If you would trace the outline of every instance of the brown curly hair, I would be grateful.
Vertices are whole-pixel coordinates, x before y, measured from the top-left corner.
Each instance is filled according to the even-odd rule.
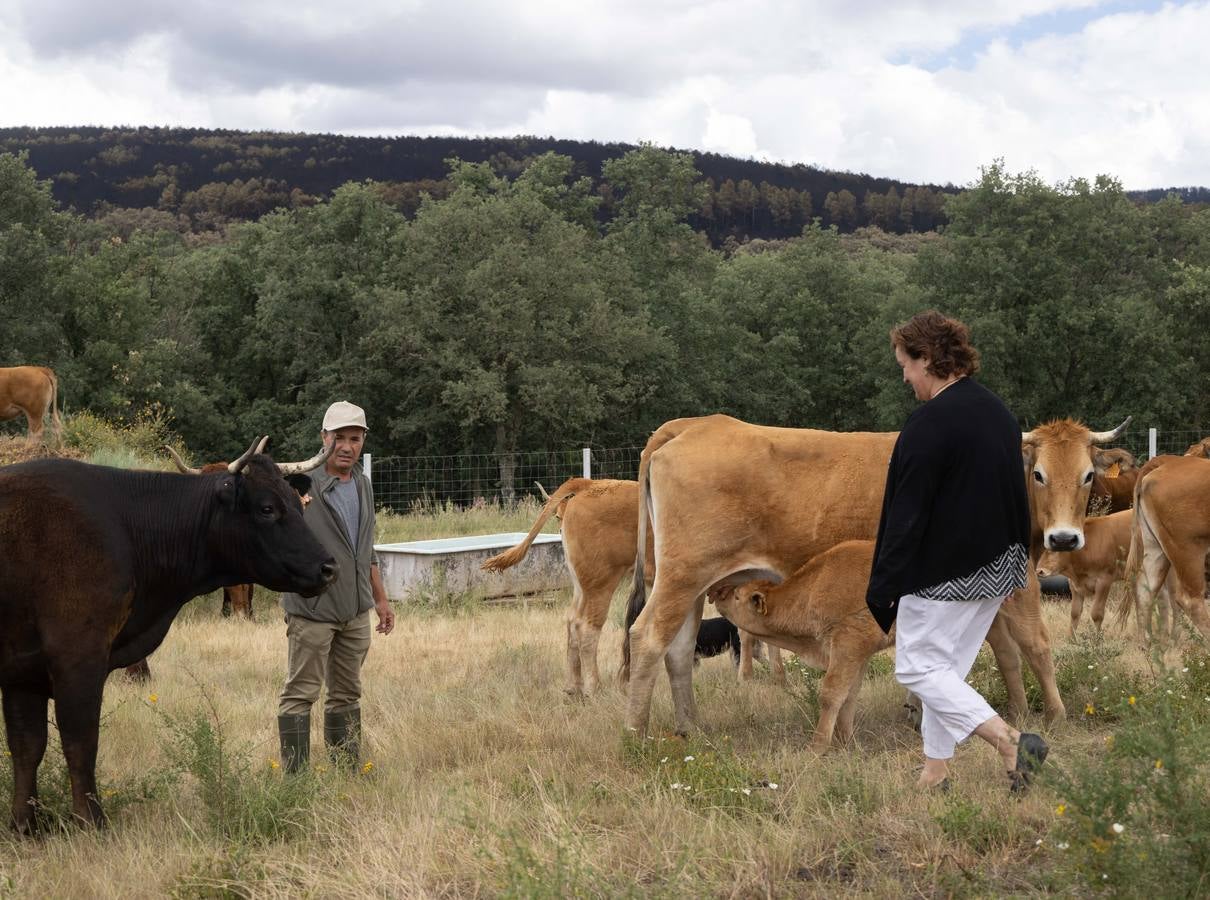
[[[945,316],[936,310],[927,310],[914,316],[906,322],[892,329],[890,333],[892,347],[899,346],[912,359],[927,357],[929,361],[926,371],[939,378],[947,378],[953,375],[973,375],[979,370],[979,353],[969,342],[969,328],[959,320]]]

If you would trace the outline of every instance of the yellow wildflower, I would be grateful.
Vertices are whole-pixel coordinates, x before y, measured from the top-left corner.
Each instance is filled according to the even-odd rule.
[[[158,700],[158,695],[155,693],[151,693],[148,698],[150,703],[155,704]]]
[[[1128,705],[1132,706],[1136,705],[1136,697],[1132,695],[1128,699]]]
[[[1066,809],[1066,805],[1061,803],[1056,808],[1055,812],[1057,816],[1064,816]]]
[[[373,766],[372,761],[367,761],[362,767],[362,774],[368,774],[372,770]]]
[[[1086,704],[1085,713],[1087,715],[1092,715],[1095,713],[1095,709],[1092,703]]]
[[[1154,768],[1158,770],[1163,768],[1163,759],[1157,759],[1154,764]]]
[[[275,759],[268,759],[269,765],[272,769],[276,770],[280,768],[280,763]]]

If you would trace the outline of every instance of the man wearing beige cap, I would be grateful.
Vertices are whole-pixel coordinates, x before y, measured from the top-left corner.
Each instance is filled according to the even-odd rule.
[[[278,719],[282,761],[288,773],[304,767],[309,761],[311,709],[325,683],[324,741],[336,761],[351,767],[359,762],[361,729],[360,710],[361,685],[360,672],[371,642],[369,612],[372,606],[377,613],[377,632],[386,635],[394,628],[394,614],[389,605],[373,547],[375,518],[372,488],[358,464],[368,430],[364,410],[350,402],[340,401],[330,404],[324,416],[321,435],[324,446],[334,448],[322,471],[312,473],[311,501],[304,508],[304,520],[340,565],[340,576],[319,595],[311,598],[285,592],[280,599],[286,614],[288,645],[288,676],[280,698]]]

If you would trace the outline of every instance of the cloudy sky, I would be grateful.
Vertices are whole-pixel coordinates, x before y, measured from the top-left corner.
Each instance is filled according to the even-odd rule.
[[[191,0],[0,0],[0,125],[173,125],[361,134],[547,135],[670,146],[861,172],[919,182],[966,184],[978,177],[979,167],[1002,157],[1011,171],[1034,169],[1049,182],[1109,173],[1131,188],[1210,185],[1210,78],[1203,60],[1210,45],[1210,2],[1087,0],[543,0]]]

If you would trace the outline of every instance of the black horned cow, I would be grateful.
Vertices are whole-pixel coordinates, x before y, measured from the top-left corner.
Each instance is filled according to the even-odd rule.
[[[95,768],[103,687],[108,673],[149,655],[161,642],[182,606],[194,597],[231,584],[255,582],[276,590],[314,596],[338,576],[337,564],[304,523],[298,497],[282,476],[310,471],[325,461],[327,451],[301,463],[280,464],[255,452],[257,441],[223,472],[197,476],[151,471],[126,471],[61,459],[39,460],[0,468],[0,659],[0,689],[8,744],[13,766],[12,825],[24,834],[37,830],[37,770],[46,749],[48,700],[52,699],[71,782],[74,815],[83,822],[101,826],[106,820],[96,792]]]

